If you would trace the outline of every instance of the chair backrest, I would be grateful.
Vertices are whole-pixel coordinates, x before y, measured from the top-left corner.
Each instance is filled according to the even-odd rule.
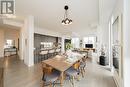
[[[80,68],[85,68],[86,67],[86,63],[87,59],[86,58],[82,58],[82,61],[80,63]]]
[[[43,77],[42,78],[43,81],[46,81],[47,76],[51,74],[52,74],[52,72],[53,68],[46,65],[47,64],[42,64]]]
[[[53,49],[49,50],[48,54],[49,53],[54,53],[55,51],[56,50]]]
[[[75,69],[79,69],[80,65],[80,61],[79,61],[77,62],[73,65],[74,70]]]
[[[42,66],[43,74],[43,75],[47,74],[45,75],[50,75],[52,73],[53,69],[52,67],[46,66]]]
[[[82,62],[86,62],[87,60],[87,59],[83,57],[82,60]]]
[[[41,51],[40,54],[43,55],[47,54],[48,53],[47,49],[46,51]]]
[[[56,52],[60,52],[60,49],[56,49]]]

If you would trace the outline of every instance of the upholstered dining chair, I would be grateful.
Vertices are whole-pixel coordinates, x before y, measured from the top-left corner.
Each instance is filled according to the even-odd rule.
[[[71,83],[73,87],[75,87],[75,79],[78,79],[78,75],[80,74],[79,67],[80,65],[78,61],[77,63],[76,63],[70,68],[65,71],[66,75],[68,76]]]
[[[41,61],[47,59],[48,57],[48,50],[45,50],[40,52],[41,57]]]
[[[83,78],[84,76],[85,71],[86,63],[87,60],[84,56],[80,62],[80,64],[79,68],[82,75]]]
[[[49,86],[50,87],[54,87],[56,83],[56,80],[57,82],[60,77],[60,72],[56,70],[51,67],[47,66],[42,66],[43,74],[42,79],[43,83],[42,87]]]

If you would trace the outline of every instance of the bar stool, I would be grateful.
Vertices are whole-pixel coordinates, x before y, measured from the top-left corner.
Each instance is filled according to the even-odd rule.
[[[44,60],[47,59],[48,55],[48,50],[45,50],[40,52],[41,57],[41,61],[44,59]],[[44,58],[43,57],[44,55]]]
[[[49,57],[50,57],[54,56],[55,50],[56,49],[52,49],[48,51],[48,53]]]
[[[60,49],[56,49],[55,52],[56,55],[60,53],[61,50]]]

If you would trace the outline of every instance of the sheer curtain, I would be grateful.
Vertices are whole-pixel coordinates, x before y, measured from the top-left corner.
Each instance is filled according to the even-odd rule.
[[[72,38],[72,42],[73,48],[79,48],[80,42],[79,38]]]

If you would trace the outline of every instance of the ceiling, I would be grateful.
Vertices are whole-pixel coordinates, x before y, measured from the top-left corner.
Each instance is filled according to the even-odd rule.
[[[88,30],[95,29],[99,21],[99,0],[15,0],[16,2],[16,14],[17,18],[23,19],[24,17],[29,15],[33,15],[35,19],[35,26],[48,29],[59,32],[65,32],[86,33],[83,31],[86,31],[87,33]],[[63,26],[61,23],[62,20],[64,15],[64,6],[67,5],[69,6],[69,17],[73,20],[73,24],[72,24],[68,26]]]

